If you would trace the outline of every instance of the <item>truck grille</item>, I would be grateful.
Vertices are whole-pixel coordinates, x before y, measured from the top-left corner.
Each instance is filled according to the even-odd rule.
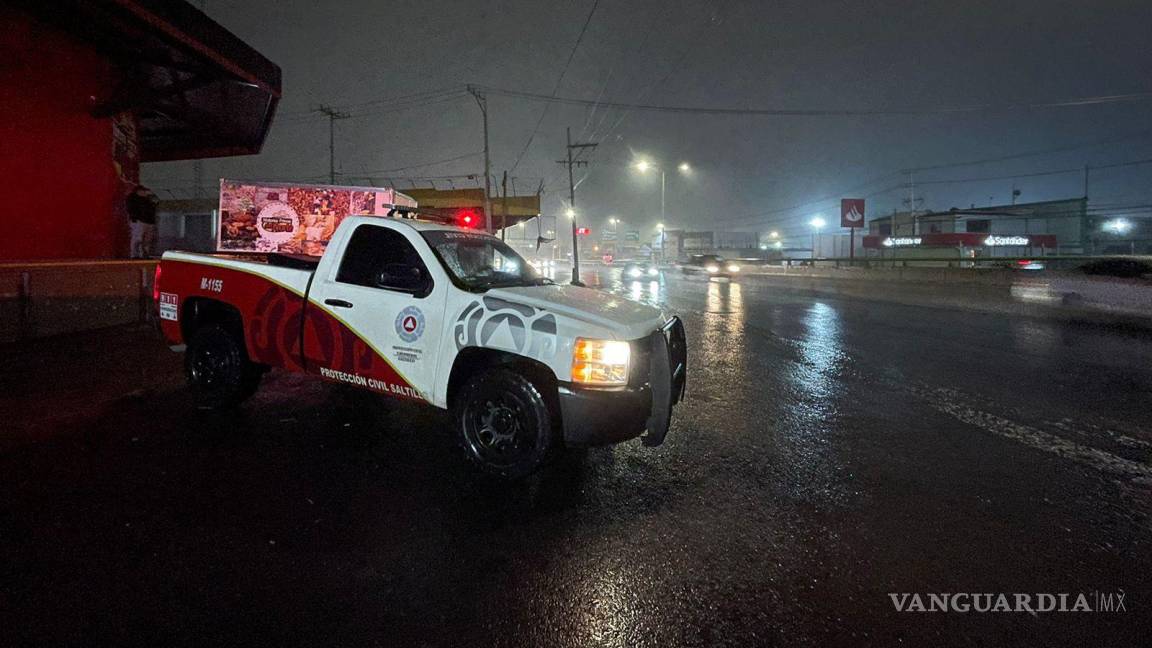
[[[666,339],[673,380],[673,405],[681,399],[686,384],[687,352],[685,331],[681,320],[677,317],[672,317],[660,329],[645,337],[631,342],[631,366],[628,384],[630,388],[641,388],[649,385],[653,349],[658,348],[657,340],[662,337]]]

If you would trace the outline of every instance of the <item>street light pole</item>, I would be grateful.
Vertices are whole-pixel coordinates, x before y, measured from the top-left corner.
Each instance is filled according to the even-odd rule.
[[[817,237],[823,228],[827,223],[822,217],[817,216],[811,220],[809,224],[813,228],[812,237],[812,242],[811,257],[813,264],[816,258],[817,248]]]
[[[664,265],[666,262],[666,256],[665,247],[666,243],[665,234],[665,225],[661,222],[658,226],[660,233],[661,246],[660,261],[661,265]]]
[[[641,159],[634,165],[636,169],[642,173],[646,173],[649,168],[658,168],[661,176],[660,201],[660,217],[661,221],[658,225],[661,235],[661,246],[660,263],[666,262],[666,254],[664,248],[665,241],[664,228],[664,221],[666,218],[666,171],[663,165],[656,165],[645,159]],[[682,175],[689,175],[692,171],[692,167],[686,162],[682,162],[677,166]]]

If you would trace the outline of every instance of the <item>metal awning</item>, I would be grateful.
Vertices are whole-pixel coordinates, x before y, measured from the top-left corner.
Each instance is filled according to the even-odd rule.
[[[119,72],[119,82],[92,112],[102,118],[131,109],[137,116],[141,160],[145,162],[252,154],[260,152],[281,94],[281,69],[189,3],[179,0],[17,0],[29,13],[87,43],[109,59]]]
[[[484,189],[451,189],[447,190],[427,188],[404,189],[404,193],[412,197],[422,207],[444,210],[463,209],[474,209],[482,214],[484,205]],[[494,194],[491,198],[492,210],[492,226],[497,229],[514,226],[518,223],[540,216],[540,195],[502,197]]]

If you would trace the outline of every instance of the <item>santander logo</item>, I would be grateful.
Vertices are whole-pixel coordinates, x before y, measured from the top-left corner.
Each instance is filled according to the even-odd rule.
[[[862,226],[864,219],[864,199],[842,199],[841,204],[841,226],[853,228]]]

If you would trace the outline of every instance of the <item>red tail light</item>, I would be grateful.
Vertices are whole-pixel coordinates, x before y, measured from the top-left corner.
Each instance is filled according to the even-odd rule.
[[[152,290],[152,294],[154,302],[159,302],[160,296],[160,282],[162,274],[161,264],[157,263],[155,270]]]

